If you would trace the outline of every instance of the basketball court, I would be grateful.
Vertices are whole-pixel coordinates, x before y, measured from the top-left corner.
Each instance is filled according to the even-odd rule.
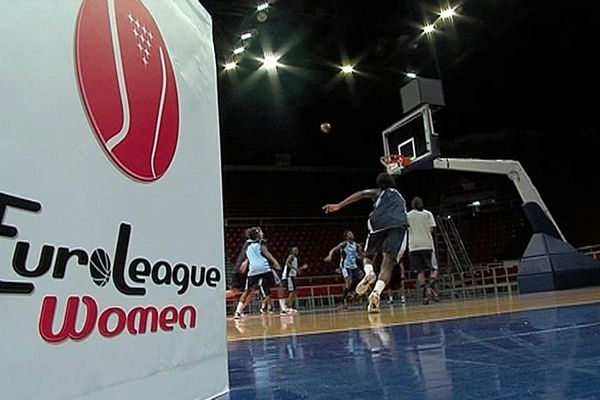
[[[600,334],[600,290],[588,287],[598,280],[598,262],[573,248],[565,239],[524,168],[517,160],[442,159],[434,123],[435,111],[444,105],[440,81],[416,79],[401,89],[405,116],[382,132],[383,152],[380,163],[400,182],[403,174],[415,170],[447,170],[503,175],[514,184],[533,232],[528,246],[518,264],[518,288],[501,292],[496,277],[475,269],[457,232],[455,240],[449,240],[453,231],[437,220],[448,256],[441,274],[456,276],[466,284],[466,276],[481,274],[483,285],[472,297],[446,296],[442,302],[424,306],[413,300],[406,304],[394,303],[383,307],[380,313],[367,313],[364,306],[338,312],[332,307],[324,311],[307,310],[299,314],[251,316],[227,321],[230,392],[224,399],[517,399],[527,398],[560,399],[590,399],[600,397],[600,373],[595,366],[600,356],[600,347],[596,339]]]
[[[599,373],[596,367],[600,353],[597,338],[600,332],[597,316],[600,311],[600,293],[595,287],[557,292],[491,297],[426,305],[387,306],[380,314],[367,314],[363,309],[344,312],[304,313],[292,316],[275,315],[227,321],[231,393],[222,399],[480,399],[502,398],[591,399],[600,397]]]

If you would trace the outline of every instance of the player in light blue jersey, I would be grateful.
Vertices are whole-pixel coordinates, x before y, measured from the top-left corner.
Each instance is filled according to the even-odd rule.
[[[354,235],[352,231],[346,230],[343,235],[344,239],[345,240],[330,250],[329,254],[324,259],[325,262],[331,262],[334,254],[339,252],[340,256],[340,264],[339,262],[340,271],[345,282],[345,285],[340,305],[341,308],[346,309],[348,295],[353,291],[356,286],[363,278],[364,274],[358,266],[358,259],[363,257],[362,249],[359,244],[354,241]]]
[[[241,318],[246,298],[251,294],[253,288],[258,287],[262,295],[265,300],[265,304],[269,305],[271,298],[271,288],[274,284],[274,275],[271,269],[271,265],[277,269],[281,268],[279,263],[268,250],[264,238],[264,234],[260,227],[252,227],[245,232],[248,239],[244,245],[244,250],[245,256],[248,261],[248,270],[245,288],[243,293],[238,303],[234,317],[237,319]]]

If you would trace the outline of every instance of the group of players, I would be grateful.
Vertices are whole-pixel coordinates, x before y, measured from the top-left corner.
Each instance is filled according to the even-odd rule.
[[[323,207],[324,213],[332,213],[362,199],[372,199],[374,203],[373,211],[369,214],[368,223],[369,232],[363,249],[357,244],[351,231],[344,232],[344,240],[330,251],[324,261],[331,262],[335,253],[340,252],[340,270],[345,282],[345,286],[342,298],[342,305],[346,304],[348,297],[352,292],[361,297],[369,292],[367,310],[371,313],[379,312],[381,295],[390,282],[394,266],[399,265],[403,276],[402,258],[408,246],[411,269],[418,271],[418,283],[423,304],[428,304],[430,300],[438,301],[436,286],[437,282],[437,269],[432,232],[436,225],[432,214],[424,208],[422,200],[417,197],[411,203],[413,209],[407,213],[405,200],[396,188],[393,176],[382,172],[376,179],[377,188],[355,192],[339,203],[328,204]],[[242,293],[235,311],[234,318],[241,318],[254,289],[258,289],[262,297],[261,313],[272,313],[271,289],[273,288],[279,301],[282,314],[297,312],[294,307],[296,299],[296,277],[298,272],[308,268],[306,264],[298,267],[298,247],[292,248],[285,262],[281,280],[275,270],[281,270],[280,264],[269,251],[265,243],[263,231],[258,227],[251,227],[246,232],[246,240],[235,265],[230,288],[226,293],[227,299]],[[379,274],[375,274],[375,261],[380,257]],[[362,260],[363,270],[359,268],[359,260]],[[429,270],[430,276],[426,280],[426,274]]]
[[[298,313],[294,307],[296,302],[296,278],[299,272],[308,268],[307,263],[299,267],[298,256],[299,251],[297,247],[292,248],[285,262],[281,279],[276,271],[281,269],[281,265],[268,249],[264,237],[264,233],[260,227],[251,227],[245,231],[246,240],[235,263],[232,277],[231,286],[226,292],[226,298],[232,298],[241,293],[234,315],[235,320],[244,317],[243,311],[251,300],[254,288],[258,290],[262,298],[260,310],[261,314],[273,314],[272,293],[273,288],[280,305],[280,314]]]

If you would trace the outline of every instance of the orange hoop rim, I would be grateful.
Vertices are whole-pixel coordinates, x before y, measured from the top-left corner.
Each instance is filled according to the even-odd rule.
[[[398,168],[404,168],[411,164],[412,158],[398,154],[388,154],[390,155],[380,157],[380,162],[389,169]]]

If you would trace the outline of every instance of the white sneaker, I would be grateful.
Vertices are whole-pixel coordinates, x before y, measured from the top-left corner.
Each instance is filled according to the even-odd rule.
[[[370,286],[374,283],[376,279],[376,275],[372,272],[373,273],[366,274],[363,278],[358,284],[355,289],[355,293],[358,295],[363,295],[369,290]]]
[[[297,310],[293,308],[288,308],[287,311],[289,313],[298,313],[298,310]]]
[[[405,296],[401,296],[401,304],[406,304],[406,301]]]
[[[244,332],[245,334],[246,330],[244,322],[238,319],[234,320],[234,325],[238,332],[243,334]]]
[[[244,315],[243,314],[239,312],[235,312],[234,317],[234,319],[238,320],[244,317]]]
[[[369,301],[368,305],[367,310],[370,313],[379,313],[380,311],[380,297],[378,293],[374,291],[369,295],[368,301]]]

